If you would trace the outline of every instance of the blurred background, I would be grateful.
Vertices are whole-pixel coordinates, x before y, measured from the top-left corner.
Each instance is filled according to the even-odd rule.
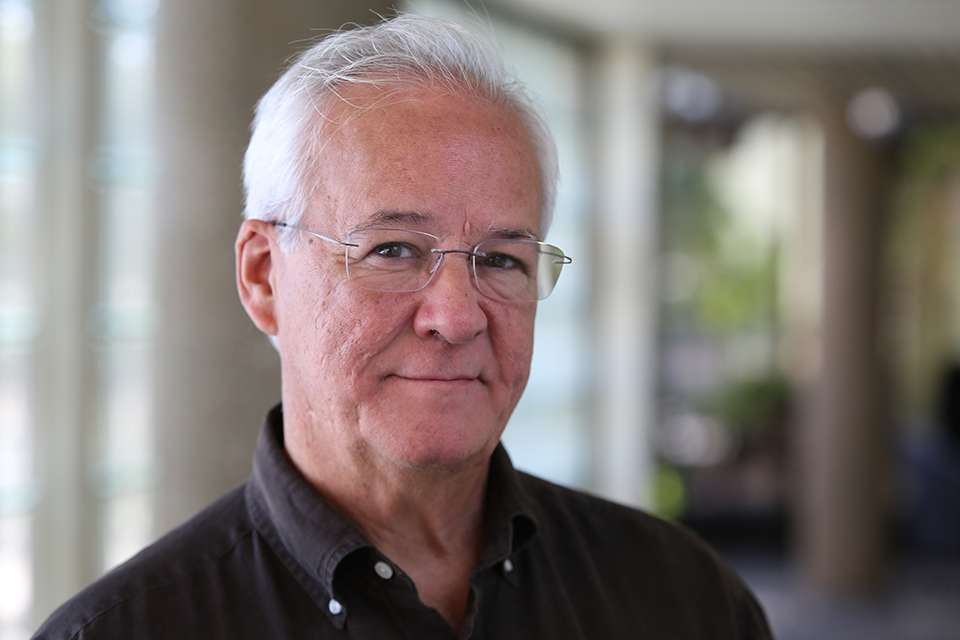
[[[503,440],[519,468],[684,522],[716,545],[756,590],[779,638],[957,639],[960,626],[960,255],[960,3],[947,0],[632,0],[485,0],[413,0],[396,5],[380,0],[0,0],[0,640],[25,639],[55,605],[247,477],[261,415],[280,397],[277,355],[246,317],[235,295],[232,246],[242,210],[239,171],[253,106],[289,56],[344,22],[371,23],[395,9],[450,17],[494,39],[512,69],[536,92],[558,140],[562,176],[552,240],[574,258],[555,294],[540,307],[532,378]]]

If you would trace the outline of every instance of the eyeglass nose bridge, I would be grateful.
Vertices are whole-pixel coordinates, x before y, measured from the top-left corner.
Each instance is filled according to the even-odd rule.
[[[474,284],[480,290],[479,284],[475,268],[475,259],[478,257],[485,257],[481,254],[478,254],[471,251],[463,250],[452,250],[430,249],[430,252],[436,256],[436,261],[430,273],[430,278],[423,286],[427,286],[439,270],[444,257],[448,254],[455,253],[463,254],[471,259],[468,260],[468,270],[470,277]]]
[[[470,251],[464,250],[450,250],[430,249],[431,253],[439,255],[438,261],[439,263],[443,256],[452,253],[461,253],[474,258],[479,257],[483,257],[483,255],[475,253]]]

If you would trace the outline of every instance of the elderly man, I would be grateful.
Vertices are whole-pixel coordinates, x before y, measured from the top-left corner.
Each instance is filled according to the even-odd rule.
[[[556,168],[550,136],[517,86],[504,78],[499,61],[480,41],[452,23],[403,15],[374,27],[336,34],[306,51],[260,102],[245,165],[247,212],[236,243],[239,298],[256,326],[275,341],[282,361],[282,402],[266,418],[249,482],[93,585],[58,611],[37,634],[42,638],[548,638],[746,639],[770,637],[762,611],[734,573],[690,533],[642,513],[549,484],[514,470],[498,440],[529,376],[536,302],[550,294],[567,257],[543,241],[552,205]]]

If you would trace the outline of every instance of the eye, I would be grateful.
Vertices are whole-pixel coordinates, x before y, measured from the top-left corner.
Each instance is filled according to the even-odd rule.
[[[482,265],[493,269],[502,270],[517,270],[526,271],[525,266],[519,259],[504,253],[491,253],[483,255]]]
[[[408,244],[400,242],[391,242],[387,243],[383,243],[375,247],[371,253],[383,258],[390,259],[407,259],[419,257],[419,253],[416,248]]]

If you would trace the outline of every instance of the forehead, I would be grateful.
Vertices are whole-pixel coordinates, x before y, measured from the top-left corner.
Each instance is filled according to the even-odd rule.
[[[540,172],[530,137],[516,113],[507,105],[434,87],[409,88],[385,92],[369,87],[342,92],[325,132],[318,170],[318,194],[311,214],[320,216],[344,233],[393,213],[418,213],[410,217],[438,233],[451,233],[460,229],[517,228],[538,234],[541,200]]]

